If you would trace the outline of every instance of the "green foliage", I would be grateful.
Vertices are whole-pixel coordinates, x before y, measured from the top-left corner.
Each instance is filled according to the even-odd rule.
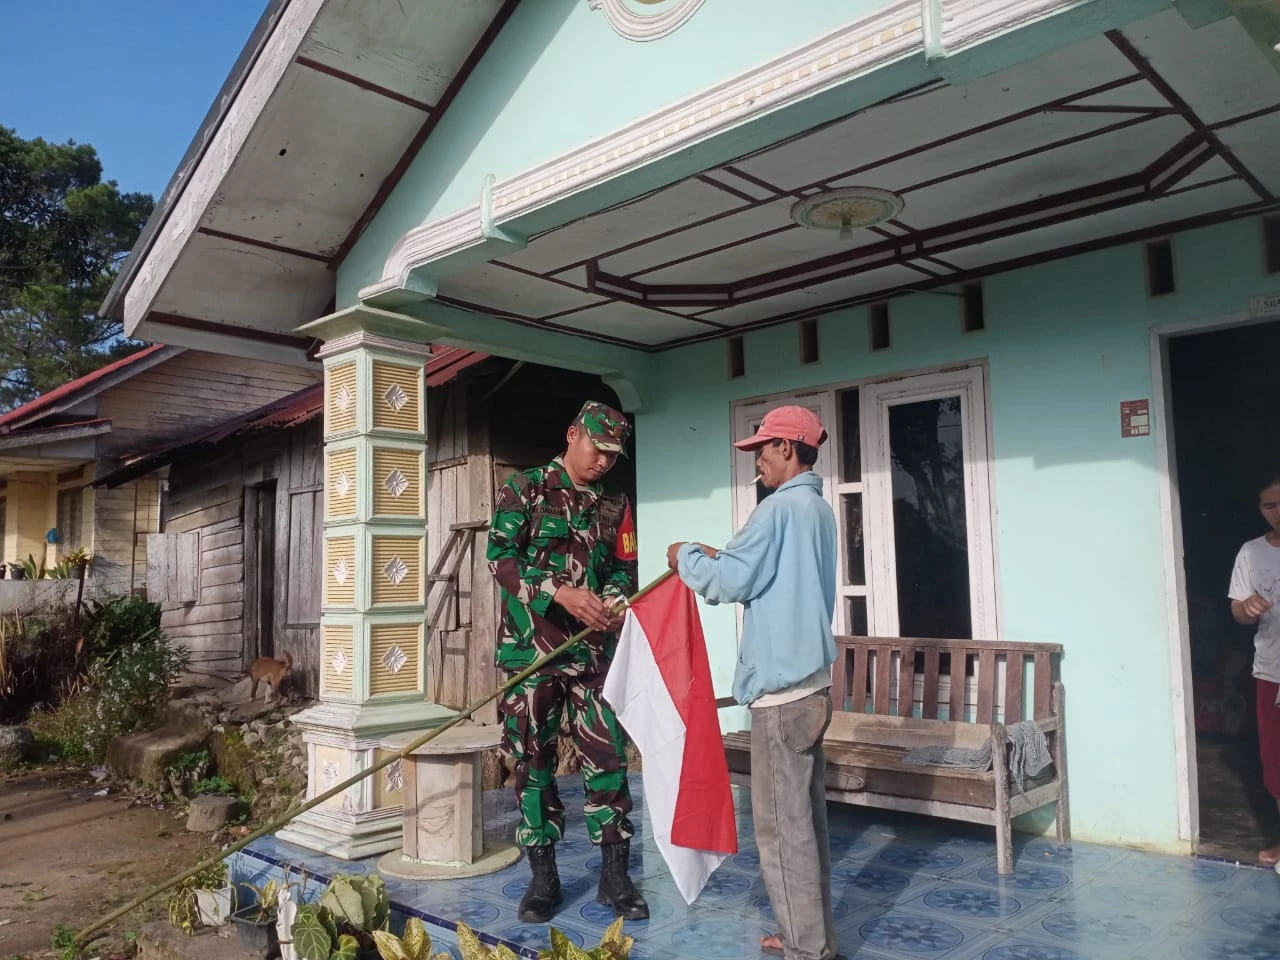
[[[160,631],[160,605],[135,595],[115,595],[100,601],[89,600],[84,623],[84,646],[86,654],[92,659],[111,658],[120,649],[130,644],[153,639]]]
[[[169,699],[169,684],[180,676],[188,661],[187,651],[175,646],[164,635],[153,635],[150,640],[130,644],[113,652],[110,658],[91,662],[80,688],[51,711],[34,712],[29,723],[60,743],[65,758],[74,761],[95,761],[104,758],[107,744],[114,738],[152,722]]]
[[[231,783],[221,776],[217,775],[199,780],[194,786],[194,790],[197,795],[212,795],[229,796],[235,794],[235,790]]]
[[[26,140],[0,125],[0,409],[13,406],[137,349],[139,344],[122,341],[120,322],[97,315],[97,310],[155,202],[146,194],[122,194],[114,181],[102,182],[102,165],[91,145],[49,143],[42,139]]]
[[[52,932],[50,944],[52,950],[58,953],[60,960],[72,960],[78,953],[76,945],[77,931],[59,923]]]
[[[390,913],[390,906],[382,877],[376,874],[358,877],[339,874],[335,876],[317,903],[301,905],[291,930],[299,956],[304,960],[354,960],[361,951],[370,951],[376,948],[374,933],[387,930]]]

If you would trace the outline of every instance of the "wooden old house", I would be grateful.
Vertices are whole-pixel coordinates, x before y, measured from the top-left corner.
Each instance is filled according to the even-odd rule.
[[[79,547],[92,554],[85,587],[97,595],[141,590],[145,583],[147,535],[161,529],[162,495],[156,476],[137,474],[106,487],[95,483],[137,452],[154,448],[267,404],[320,380],[318,367],[237,358],[157,343],[48,392],[0,416],[0,561],[13,562],[28,559],[51,568]]]
[[[255,657],[290,652],[295,662],[294,693],[314,697],[319,689],[323,480],[321,450],[322,395],[319,387],[309,387],[261,408],[145,454],[97,482],[106,489],[154,475],[163,491],[160,531],[148,539],[147,594],[162,604],[162,627],[189,647],[195,671],[226,679],[238,678]],[[465,351],[440,349],[427,365],[428,403],[427,693],[430,700],[457,708],[494,688],[498,681],[492,661],[498,613],[497,588],[488,571],[484,548],[496,488],[516,470],[547,462],[561,451],[565,429],[585,399],[619,402],[598,377],[498,359]],[[634,497],[634,463],[623,457],[606,483]],[[492,704],[481,720],[497,719]]]

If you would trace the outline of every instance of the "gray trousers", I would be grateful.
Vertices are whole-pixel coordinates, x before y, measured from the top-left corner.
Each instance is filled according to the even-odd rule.
[[[827,690],[788,704],[751,709],[751,794],[754,825],[762,875],[788,960],[831,960],[836,952],[830,877],[830,855],[825,793],[825,759],[821,741],[832,716],[832,702]]]

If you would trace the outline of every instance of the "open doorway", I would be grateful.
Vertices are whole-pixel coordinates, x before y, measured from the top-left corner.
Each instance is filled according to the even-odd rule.
[[[1280,842],[1280,814],[1263,785],[1256,726],[1255,690],[1252,674],[1254,628],[1239,627],[1232,619],[1226,595],[1235,555],[1243,543],[1266,532],[1258,513],[1255,485],[1275,463],[1274,438],[1280,430],[1280,415],[1269,398],[1276,392],[1271,359],[1280,351],[1280,321],[1179,335],[1168,340],[1168,381],[1175,454],[1174,471],[1181,521],[1199,808],[1198,853],[1253,863],[1259,850]]]

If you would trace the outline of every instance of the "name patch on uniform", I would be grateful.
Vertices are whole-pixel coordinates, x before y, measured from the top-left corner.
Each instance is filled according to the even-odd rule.
[[[614,557],[623,561],[634,561],[637,557],[637,550],[638,542],[633,518],[629,502],[627,502],[615,543]]]

